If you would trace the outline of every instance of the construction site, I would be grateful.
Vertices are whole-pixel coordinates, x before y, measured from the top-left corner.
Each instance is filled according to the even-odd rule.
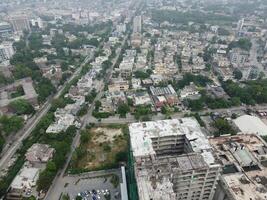
[[[175,200],[179,199],[196,200],[212,200],[216,189],[218,177],[221,169],[213,155],[213,152],[208,140],[202,132],[199,123],[193,118],[182,118],[180,119],[162,120],[158,121],[144,122],[130,124],[129,129],[130,135],[131,151],[133,156],[134,164],[135,177],[137,184],[137,188],[140,200]]]

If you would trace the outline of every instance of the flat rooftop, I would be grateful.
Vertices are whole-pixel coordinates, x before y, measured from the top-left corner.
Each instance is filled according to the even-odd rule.
[[[266,136],[267,134],[267,125],[258,117],[257,116],[243,115],[234,120],[234,122],[239,129],[244,133],[254,133],[262,136]]]
[[[129,125],[130,136],[131,140],[131,146],[133,153],[134,157],[144,156],[155,155],[156,153],[153,148],[152,143],[152,138],[165,137],[170,136],[174,136],[178,135],[185,136],[189,141],[192,148],[194,152],[202,153],[204,158],[207,163],[214,163],[214,159],[212,155],[209,151],[211,147],[208,140],[201,130],[201,128],[197,121],[193,118],[183,118],[179,119],[175,119],[154,121],[147,122],[133,123]]]
[[[12,101],[19,99],[24,99],[28,100],[37,98],[38,96],[33,86],[33,83],[31,78],[26,78],[18,80],[17,81],[11,84],[4,87],[0,88],[0,107],[2,107],[6,106]],[[9,93],[16,90],[17,86],[18,88],[20,85],[23,89],[24,95],[20,96],[16,98],[11,98],[9,97]]]
[[[239,134],[235,136],[223,136],[215,138],[210,138],[209,140],[214,149],[214,152],[216,152],[216,156],[224,166],[235,166],[235,170],[225,172],[224,170],[220,180],[225,184],[222,184],[227,193],[232,199],[239,200],[262,200],[267,198],[267,170],[266,166],[267,162],[267,147],[265,142],[258,135],[254,134]]]

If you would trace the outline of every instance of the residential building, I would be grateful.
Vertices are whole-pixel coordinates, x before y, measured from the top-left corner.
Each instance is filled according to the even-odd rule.
[[[218,186],[215,193],[214,200],[263,200],[267,198],[266,194],[267,188],[266,182],[267,170],[267,146],[265,141],[259,136],[255,134],[240,134],[233,136],[222,136],[209,139],[210,143],[212,146],[216,155],[216,159],[221,163],[222,167],[222,173],[220,177]]]
[[[108,88],[109,92],[123,91],[127,91],[129,89],[129,85],[128,81],[118,78],[119,79],[112,79],[110,85],[109,83]]]
[[[12,57],[15,53],[15,51],[13,47],[13,43],[11,42],[2,42],[0,45],[0,62],[2,62],[2,61],[11,59]]]
[[[216,187],[217,181],[220,171],[220,166],[216,161],[213,155],[212,149],[208,140],[202,132],[199,123],[193,118],[183,118],[179,119],[165,120],[135,123],[129,125],[130,141],[134,162],[135,176],[137,184],[139,200],[175,200],[179,199],[196,200],[212,200]]]
[[[32,165],[36,165],[44,163],[46,163],[51,159],[52,159],[55,149],[50,147],[50,146],[46,144],[41,144],[38,143],[34,144],[28,149],[26,155],[25,153],[26,160],[30,162]]]
[[[10,24],[6,22],[0,22],[0,37],[6,37],[10,36],[10,35],[12,32],[12,28]]]
[[[8,110],[8,106],[10,102],[19,99],[24,99],[30,102],[31,104],[36,105],[38,104],[38,100],[37,99],[38,95],[35,90],[33,86],[33,83],[31,78],[26,78],[18,80],[12,84],[8,85],[4,87],[0,88],[0,110],[3,112],[7,112]],[[20,93],[22,94],[18,96],[16,95]]]
[[[27,16],[23,15],[15,15],[17,16],[13,16],[10,18],[10,22],[14,31],[14,32],[21,33],[25,30],[28,31],[30,30],[30,24],[28,19]]]
[[[40,169],[40,168],[31,167],[26,165],[24,165],[12,182],[10,186],[10,188],[6,198],[8,200],[21,200],[24,195],[25,197],[25,193],[33,187],[36,186],[37,181],[39,177]]]
[[[136,16],[133,21],[133,33],[141,33],[142,31],[142,16]]]
[[[196,98],[200,97],[199,92],[195,84],[193,83],[189,83],[191,84],[186,86],[181,90],[180,95],[180,96],[182,99],[191,98],[195,98],[196,96]]]

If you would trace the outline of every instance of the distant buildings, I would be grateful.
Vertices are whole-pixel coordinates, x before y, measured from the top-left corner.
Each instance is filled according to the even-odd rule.
[[[14,31],[14,32],[21,33],[25,30],[28,31],[30,30],[30,26],[29,19],[28,20],[27,16],[23,15],[18,15],[16,16],[11,16],[10,21],[11,24]]]
[[[2,61],[11,59],[12,57],[15,53],[15,51],[13,47],[13,43],[11,42],[9,42],[5,41],[7,42],[2,42],[0,45],[0,62],[2,62]]]
[[[192,99],[196,99],[200,97],[199,91],[194,83],[189,83],[191,84],[186,86],[181,90],[180,95],[181,99],[187,99],[185,98]]]
[[[0,37],[8,37],[12,32],[12,28],[10,24],[6,22],[1,22],[0,25]]]
[[[136,16],[133,20],[133,33],[141,33],[142,31],[142,16]]]
[[[132,46],[137,47],[139,47],[141,45],[142,39],[141,32],[142,34],[142,17],[140,16],[136,16],[133,21],[133,32],[132,36],[131,41]]]
[[[35,90],[33,86],[33,83],[31,78],[26,78],[18,80],[12,84],[8,85],[4,87],[0,88],[0,110],[3,112],[7,112],[8,110],[8,106],[10,102],[15,100],[18,99],[24,99],[35,105],[38,103],[37,99],[38,95]]]
[[[167,200],[184,199],[209,200],[213,199],[220,170],[220,166],[213,156],[212,148],[202,132],[199,125],[195,119],[191,118],[182,118],[179,119],[134,123],[129,126],[131,146],[131,150],[133,155],[134,161],[135,176],[137,184],[139,197],[140,200]]]

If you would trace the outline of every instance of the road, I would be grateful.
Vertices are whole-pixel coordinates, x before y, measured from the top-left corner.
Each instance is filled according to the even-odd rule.
[[[58,199],[59,199],[60,193],[57,191],[61,191],[62,184],[63,186],[64,184],[64,176],[67,169],[73,153],[78,146],[79,146],[80,140],[80,130],[84,129],[86,126],[90,121],[89,119],[92,117],[92,113],[94,109],[95,105],[94,107],[96,101],[100,100],[104,93],[104,82],[102,82],[102,83],[98,89],[98,93],[93,102],[90,106],[86,115],[81,119],[82,123],[81,129],[77,131],[72,143],[71,150],[66,161],[64,166],[62,170],[59,171],[51,186],[46,195],[45,200]],[[106,77],[102,78],[107,82],[111,79],[113,69],[117,62],[121,53],[122,49],[122,48],[127,40],[128,36],[128,33],[124,38],[118,53],[116,57],[113,59],[113,63],[111,67],[107,70]]]
[[[46,115],[49,110],[51,106],[52,101],[60,96],[65,88],[73,79],[79,75],[81,71],[83,66],[90,60],[93,59],[94,55],[92,54],[91,56],[87,56],[84,61],[80,66],[64,84],[57,92],[53,97],[49,97],[49,98],[45,104],[39,109],[33,117],[29,119],[21,131],[19,131],[13,139],[13,141],[11,141],[12,145],[4,149],[1,154],[0,166],[0,170],[6,169],[9,163],[9,162],[13,156],[20,147],[22,145],[22,141],[28,137],[34,129],[41,119],[42,117]]]
[[[125,124],[137,122],[139,121],[135,119],[133,115],[129,115],[125,118],[120,118],[119,115],[118,115],[103,119],[100,121],[92,116],[88,118],[88,123],[103,124]],[[254,110],[267,110],[267,105],[257,105],[255,106],[249,106],[251,107],[243,106],[236,107],[221,109],[207,109],[203,111],[201,111],[197,112],[201,115],[205,115],[207,113],[232,113],[237,113],[241,110],[245,111],[248,108]],[[184,117],[185,114],[189,114],[194,112],[188,111],[184,111],[182,112],[175,113],[170,115],[170,117],[174,119],[178,119]],[[166,116],[160,113],[156,114],[158,115],[153,115],[151,118],[151,120],[162,120],[166,119]]]

